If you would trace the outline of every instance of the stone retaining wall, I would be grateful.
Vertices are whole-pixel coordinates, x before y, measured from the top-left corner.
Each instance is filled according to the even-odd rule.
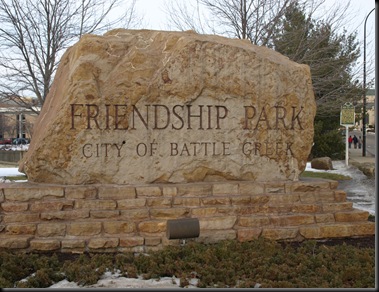
[[[337,189],[338,181],[306,179],[296,182],[235,182],[143,185],[137,186],[105,185],[70,186],[24,183],[0,183],[0,249],[30,251],[53,251],[74,253],[95,252],[112,252],[156,250],[168,245],[180,245],[181,239],[168,239],[166,235],[166,224],[168,219],[189,218],[198,218],[200,225],[200,237],[191,240],[207,243],[228,239],[247,241],[262,237],[278,240],[289,240],[318,239],[336,237],[367,236],[375,234],[375,223],[367,221],[368,212],[354,209],[351,202],[347,201],[345,192]]]

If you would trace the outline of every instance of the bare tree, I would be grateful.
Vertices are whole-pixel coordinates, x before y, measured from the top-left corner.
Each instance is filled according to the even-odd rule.
[[[196,0],[196,5],[192,5],[188,3],[178,2],[174,1],[166,2],[166,10],[170,25],[177,29],[181,30],[192,29],[200,33],[209,32],[234,38],[249,39],[253,44],[262,45],[267,45],[275,28],[284,14],[285,10],[294,0]]]
[[[182,1],[170,0],[166,0],[164,3],[164,10],[167,16],[167,24],[169,28],[174,29],[181,30],[179,31],[193,30],[199,33],[205,34],[210,32],[215,34],[215,30],[212,26],[212,23],[204,10],[206,7],[202,7],[198,1],[186,2]]]
[[[61,56],[66,48],[79,39],[82,35],[92,33],[100,33],[116,26],[128,28],[138,24],[142,20],[135,15],[135,0],[127,1],[119,0],[0,0],[0,99],[11,100],[21,106],[37,112],[42,105],[48,93]],[[33,98],[23,98],[28,96]],[[118,15],[114,16],[117,11]]]
[[[357,92],[356,70],[361,69],[354,66],[360,53],[355,34],[349,34],[344,28],[353,15],[349,10],[350,0],[343,3],[329,3],[324,0],[204,0],[166,2],[166,10],[170,25],[181,30],[192,29],[200,33],[213,33],[243,39],[249,39],[253,44],[266,46],[275,49],[298,63],[307,64],[311,67],[313,83],[318,105],[326,104],[327,113],[336,108],[340,108],[342,99],[347,99],[353,96],[361,96]],[[294,7],[298,7],[301,12],[296,15],[289,15],[295,13]]]

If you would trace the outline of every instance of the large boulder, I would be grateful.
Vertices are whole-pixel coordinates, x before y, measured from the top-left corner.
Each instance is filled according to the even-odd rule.
[[[311,168],[321,170],[333,170],[333,166],[332,161],[330,157],[318,157],[320,158],[316,158],[312,159],[311,164]]]
[[[19,170],[26,173],[30,182],[66,184],[128,184],[168,182],[175,183],[233,180],[269,181],[274,180],[296,180],[305,167],[312,146],[314,129],[313,124],[316,109],[309,67],[294,62],[270,49],[253,45],[247,41],[211,35],[200,35],[191,31],[179,32],[116,29],[102,35],[86,35],[77,43],[66,51],[62,58],[52,86],[37,121],[29,150],[20,163]]]

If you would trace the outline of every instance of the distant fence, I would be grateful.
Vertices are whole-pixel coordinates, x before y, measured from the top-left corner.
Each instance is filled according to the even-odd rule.
[[[19,162],[23,157],[26,152],[27,151],[20,151],[0,150],[0,161],[9,162]]]

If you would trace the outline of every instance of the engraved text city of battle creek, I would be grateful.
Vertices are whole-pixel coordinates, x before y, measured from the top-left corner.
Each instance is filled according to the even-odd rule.
[[[303,106],[273,106],[265,105],[261,107],[253,105],[237,105],[233,106],[201,104],[202,105],[178,104],[170,106],[162,104],[148,104],[140,105],[81,103],[70,104],[71,116],[71,130],[100,131],[104,133],[108,131],[119,131],[118,137],[123,137],[123,133],[131,133],[135,131],[186,131],[189,137],[192,131],[204,131],[204,141],[182,141],[178,140],[166,141],[139,141],[124,139],[117,141],[88,142],[80,146],[82,156],[88,159],[95,159],[101,157],[110,157],[114,158],[134,155],[138,157],[153,156],[159,154],[164,157],[199,157],[230,156],[234,148],[246,157],[255,156],[273,157],[282,155],[293,156],[292,148],[293,142],[281,140],[270,140],[260,141],[256,139],[248,139],[239,145],[233,145],[236,141],[231,140],[219,141],[211,141],[207,139],[207,131],[227,131],[228,120],[235,110],[242,116],[237,121],[242,131],[250,132],[259,131],[281,131],[304,130],[302,122]]]

